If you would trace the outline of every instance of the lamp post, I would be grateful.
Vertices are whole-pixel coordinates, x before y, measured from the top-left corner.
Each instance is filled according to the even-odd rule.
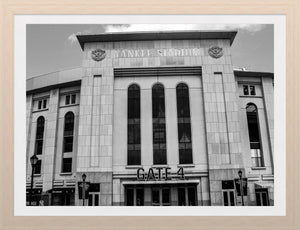
[[[244,203],[243,194],[244,196],[243,191],[243,182],[242,178],[243,180],[242,175],[242,171],[240,170],[239,169],[238,173],[240,180],[240,189],[242,201],[242,206],[244,206]]]
[[[33,184],[34,170],[38,160],[38,157],[34,154],[30,159],[31,164],[32,168],[31,179],[31,184],[29,196],[29,204],[31,207],[32,197]]]
[[[83,185],[82,189],[83,199],[83,206],[85,206],[85,186],[86,174],[83,174],[82,176],[83,184],[81,185]]]

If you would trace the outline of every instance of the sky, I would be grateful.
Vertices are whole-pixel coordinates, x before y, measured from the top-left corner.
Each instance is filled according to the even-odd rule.
[[[245,68],[252,71],[274,72],[274,29],[273,25],[257,24],[169,24],[139,24],[109,25],[67,24],[28,24],[26,30],[26,74],[28,78],[60,70],[72,68],[81,66],[82,58],[83,53],[76,38],[76,34],[93,34],[110,32],[159,31],[165,31],[174,30],[178,31],[183,30],[238,30],[237,35],[232,45],[232,55],[234,68]]]

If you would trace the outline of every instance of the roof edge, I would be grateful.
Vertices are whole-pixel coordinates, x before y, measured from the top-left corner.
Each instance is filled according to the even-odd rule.
[[[129,32],[123,33],[125,32],[111,33],[94,34],[80,35],[76,35],[78,41],[83,51],[84,50],[84,43],[102,42],[106,42],[129,41],[135,41],[158,40],[195,40],[200,39],[198,40],[211,39],[230,39],[230,45],[232,44],[238,31],[210,30],[212,31],[151,31],[133,32]]]
[[[238,70],[234,70],[234,74],[237,76],[242,76],[240,77],[246,76],[244,77],[248,76],[251,77],[255,76],[259,77],[263,76],[261,77],[270,77],[274,78],[274,73],[270,72],[253,71],[248,71]]]

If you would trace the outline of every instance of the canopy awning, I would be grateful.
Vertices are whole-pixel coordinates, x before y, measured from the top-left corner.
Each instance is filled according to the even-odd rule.
[[[255,189],[268,188],[273,188],[274,186],[274,184],[270,183],[255,182],[254,185],[255,183]]]
[[[124,185],[151,185],[170,184],[196,184],[200,183],[200,180],[169,180],[151,181],[145,181],[142,180],[138,181],[125,181],[121,183]]]
[[[54,188],[47,191],[50,193],[74,193],[75,191],[75,187],[65,188],[66,187],[61,187],[59,188]]]

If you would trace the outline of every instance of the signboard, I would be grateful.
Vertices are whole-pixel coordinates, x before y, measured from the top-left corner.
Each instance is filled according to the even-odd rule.
[[[241,182],[242,182],[243,192],[243,196],[247,196],[247,178],[242,178],[242,181],[239,179],[234,179],[235,183],[236,190],[237,192],[237,196],[241,196]]]
[[[83,194],[82,196],[83,192],[83,182],[78,182],[79,198],[79,199],[83,199]],[[85,199],[88,199],[89,193],[90,182],[85,182],[85,187],[84,185],[85,189]]]
[[[199,48],[168,48],[164,49],[128,49],[116,50],[115,53],[111,53],[114,58],[133,58],[150,57],[154,57],[159,56],[163,57],[190,56],[201,56],[201,49]]]
[[[97,49],[91,52],[91,58],[96,61],[100,61],[104,59],[106,56],[110,58],[133,58],[154,57],[175,57],[196,56],[200,56],[204,55],[204,50],[203,48],[199,48],[193,47],[195,48],[163,48],[141,49],[128,49],[110,50],[107,52],[103,50],[99,49]]]
[[[156,180],[158,181],[165,180],[169,180],[172,178],[184,179],[184,171],[182,167],[179,168],[175,175],[170,172],[171,168],[169,167],[158,167],[152,168],[151,166],[147,172],[142,168],[137,169],[137,180],[150,181]]]
[[[27,195],[31,193],[32,195],[41,194],[42,193],[42,189],[35,189],[29,190],[31,189],[26,189],[26,193]]]

